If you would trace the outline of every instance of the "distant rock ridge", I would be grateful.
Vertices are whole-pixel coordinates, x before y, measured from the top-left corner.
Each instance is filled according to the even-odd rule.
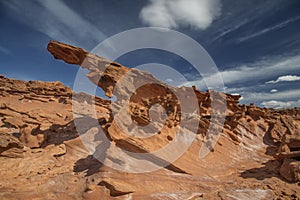
[[[117,63],[112,63],[106,59],[89,53],[82,49],[51,40],[47,49],[57,58],[71,64],[79,65],[89,70],[88,78],[96,85],[103,89],[108,97],[117,96],[116,102],[82,93],[76,93],[59,82],[21,81],[0,76],[0,194],[0,199],[161,199],[241,199],[245,198],[264,199],[300,199],[299,187],[296,183],[300,181],[300,132],[300,109],[287,109],[279,110],[248,105],[240,105],[238,96],[211,91],[203,92],[193,88],[171,88],[179,92],[191,89],[197,97],[200,114],[182,112],[178,101],[172,92],[150,74],[139,70],[127,68]],[[106,162],[118,161],[122,155],[113,146],[132,152],[149,153],[149,161],[162,166],[158,171],[137,174],[119,171],[111,168],[100,162],[87,149],[80,138],[92,134],[92,140],[96,142],[101,139],[94,126],[95,120],[112,144],[100,143],[97,147]],[[123,98],[129,98],[129,111],[131,119],[140,126],[147,126],[151,120],[150,115],[152,106],[159,104],[165,109],[166,118],[160,131],[151,137],[141,138],[126,134],[121,123],[115,122],[114,109]],[[180,125],[183,116],[198,124],[192,144],[180,158],[171,163],[155,156],[151,157],[151,153],[171,143],[175,136],[174,132]],[[205,158],[199,160],[199,152],[211,123],[223,131],[216,144]],[[131,84],[121,79],[128,73],[138,77],[131,82],[138,85],[140,75],[158,84],[147,84],[140,87],[129,96],[131,88],[118,90],[118,82],[125,83],[124,88]],[[224,124],[219,124],[211,121],[212,112],[211,104],[214,97],[221,97],[217,105],[225,104],[224,117]],[[127,167],[131,166],[127,163],[122,163]]]

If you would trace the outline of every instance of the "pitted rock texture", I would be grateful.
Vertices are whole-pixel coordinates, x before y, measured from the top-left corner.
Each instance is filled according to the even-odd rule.
[[[49,51],[57,58],[72,64],[80,65],[90,70],[88,76],[92,82],[103,89],[110,98],[114,94],[117,98],[116,102],[81,93],[75,93],[69,88],[58,82],[22,81],[0,77],[0,195],[0,199],[156,199],[300,199],[299,184],[299,139],[300,109],[277,110],[257,107],[253,105],[240,105],[237,100],[241,97],[212,91],[202,92],[194,88],[171,88],[158,81],[150,74],[134,69],[130,69],[89,53],[83,49],[52,41],[48,46]],[[151,154],[151,152],[161,148],[173,141],[183,117],[198,123],[193,142],[181,157],[172,163]],[[155,165],[161,166],[158,170],[146,173],[131,173],[119,171],[105,165],[106,162],[118,162],[123,154],[118,148],[133,152],[150,153],[147,159]],[[161,130],[150,137],[143,138],[127,134],[122,124],[118,123],[115,113],[124,99],[128,100],[128,115],[120,115],[121,118],[130,118],[132,125],[152,125]],[[192,107],[187,110],[191,113],[184,113],[174,93],[184,94],[188,90],[193,91],[196,96],[200,112],[195,114]],[[222,133],[216,144],[205,158],[199,158],[199,151],[205,142],[210,125],[216,130],[220,129]],[[217,115],[225,117],[224,125],[212,120],[212,101],[217,98],[216,107],[226,104],[225,110],[217,110]],[[165,111],[164,123],[152,123],[151,112],[154,117],[160,109]],[[83,142],[83,138],[96,143],[97,152],[90,152],[90,146]],[[143,82],[144,77],[156,84],[147,84],[133,92],[133,88]],[[123,162],[122,166],[130,168],[130,163]],[[156,105],[160,105],[159,110],[150,110]],[[103,137],[107,137],[108,141],[104,142]],[[105,73],[105,78],[99,77]],[[144,137],[146,132],[140,132]],[[103,134],[99,133],[101,128]]]

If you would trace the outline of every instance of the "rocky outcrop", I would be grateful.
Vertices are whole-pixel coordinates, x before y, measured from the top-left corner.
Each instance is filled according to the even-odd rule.
[[[110,61],[104,58],[89,53],[81,48],[75,47],[65,44],[53,41],[51,41],[48,45],[47,49],[56,59],[60,59],[65,61],[66,63],[79,65],[89,70],[88,78],[95,84],[102,88],[105,92],[108,97],[112,97],[113,88],[120,78],[129,71],[129,69],[119,64],[114,62],[110,62]]]
[[[13,135],[15,133],[5,133],[4,131],[4,133],[0,135],[0,154],[1,156],[10,157],[22,157],[23,150],[23,146],[21,142]]]
[[[240,105],[238,101],[240,96],[220,93],[213,91],[202,92],[194,88],[176,88],[168,86],[155,79],[151,74],[126,67],[89,53],[83,49],[52,41],[48,46],[48,50],[57,58],[71,64],[79,65],[89,70],[88,77],[94,84],[102,88],[108,97],[117,96],[114,102],[82,93],[75,93],[69,88],[58,82],[22,81],[0,77],[0,178],[0,199],[154,199],[300,199],[299,186],[293,182],[299,181],[299,137],[300,113],[299,109],[277,110],[257,107],[253,105]],[[182,156],[172,162],[151,152],[161,149],[179,139],[177,134],[191,133],[194,138]],[[157,168],[157,170],[145,173],[128,173],[112,167],[108,163],[114,163],[127,169],[131,169],[144,160]],[[209,129],[213,130],[221,130],[221,134],[208,155],[200,159],[199,154],[201,147],[205,146]],[[180,104],[180,97],[190,91],[196,96],[199,112],[192,106]],[[224,123],[212,119],[214,115],[224,117]],[[183,133],[175,132],[182,126],[186,127]],[[143,157],[137,157],[134,153],[148,153]],[[215,111],[211,109],[213,101],[219,110]],[[195,131],[188,124],[197,123]],[[135,124],[149,129],[135,129]],[[126,112],[122,100],[127,102]],[[171,153],[175,153],[180,148],[176,147]],[[132,123],[130,127],[123,121]],[[182,124],[183,119],[189,123]]]
[[[133,120],[141,125],[146,125],[150,122],[149,113],[151,106],[159,103],[169,114],[166,121],[167,129],[161,129],[159,136],[159,141],[150,139],[148,144],[135,138],[122,135],[122,129],[114,121],[108,131],[112,140],[115,140],[117,144],[121,141],[122,147],[134,151],[152,151],[165,145],[175,136],[171,134],[180,121],[182,114],[178,100],[172,93],[174,90],[181,94],[185,93],[186,88],[173,88],[169,91],[170,86],[164,88],[164,84],[157,80],[150,74],[134,69],[127,68],[117,63],[108,61],[104,58],[91,54],[82,49],[59,43],[53,41],[48,44],[48,50],[53,54],[55,58],[61,59],[68,63],[76,64],[88,69],[91,72],[87,75],[93,83],[99,86],[105,91],[107,96],[112,97],[113,91],[118,100],[122,100],[128,94],[133,94],[130,98],[130,114]],[[300,157],[299,118],[299,110],[283,110],[279,111],[271,109],[261,108],[251,105],[247,106],[238,104],[239,96],[218,93],[209,91],[205,92],[200,92],[193,86],[193,91],[197,96],[200,113],[198,118],[196,119],[199,126],[196,132],[204,137],[208,130],[210,123],[217,123],[208,120],[211,116],[211,109],[214,98],[222,96],[218,101],[220,105],[225,104],[226,112],[224,109],[226,120],[222,132],[229,136],[233,143],[239,145],[243,144],[248,145],[244,138],[250,139],[260,134],[265,133],[264,138],[270,138],[272,141],[263,140],[266,143],[279,146],[277,153],[270,153],[276,158],[280,160],[284,163],[286,158],[293,158],[297,159]],[[147,84],[139,88],[135,85],[138,82],[146,83],[140,79],[150,80],[159,84]],[[132,83],[121,81],[121,78],[131,73],[135,75],[130,80]],[[283,177],[290,181],[300,181],[296,178],[289,178],[280,170]],[[119,80],[122,86],[123,91],[115,87]],[[294,173],[299,173],[293,168],[289,168]],[[156,142],[155,148],[150,146]],[[138,88],[137,90],[129,91],[133,88]],[[188,112],[195,113],[192,109]],[[160,139],[168,138],[164,141]],[[99,77],[100,73],[103,76]],[[167,132],[167,135],[162,134]]]

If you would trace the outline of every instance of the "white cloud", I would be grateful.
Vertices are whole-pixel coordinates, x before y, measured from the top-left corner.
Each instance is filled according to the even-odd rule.
[[[237,93],[242,95],[243,97],[242,103],[246,103],[253,102],[257,103],[270,101],[273,100],[285,102],[288,101],[295,101],[295,99],[300,99],[300,89],[282,88],[278,91],[278,89],[270,89],[266,83],[265,85],[266,80],[273,78],[275,76],[279,77],[283,74],[289,73],[291,74],[296,72],[300,70],[300,55],[293,56],[272,57],[261,60],[253,63],[240,65],[240,66],[223,71],[221,71],[219,75],[217,74],[213,74],[205,77],[205,81],[202,77],[197,80],[188,82],[181,85],[190,86],[195,85],[198,89],[203,90],[207,89],[207,83],[217,83],[217,79],[221,76],[223,80],[225,87],[224,89],[226,93],[230,93],[234,94]],[[238,85],[243,85],[243,87],[235,87]],[[210,88],[215,89],[222,91],[217,88]]]
[[[25,1],[12,0],[8,1],[3,1],[5,7],[9,10],[10,16],[23,23],[30,26],[34,29],[43,33],[53,39],[58,40],[62,42],[71,43],[75,45],[85,46],[94,42],[98,42],[104,39],[105,35],[95,27],[88,21],[82,17],[76,12],[61,0],[39,0]]]
[[[271,93],[275,93],[279,91],[276,89],[271,89],[270,91]]]
[[[274,101],[279,102],[284,102],[280,105],[283,107],[294,107],[298,106],[291,102],[298,101],[296,100],[300,99],[300,89],[291,89],[279,91],[276,89],[274,89],[278,91],[272,93],[268,92],[259,92],[259,89],[254,89],[257,87],[255,86],[251,87],[231,88],[226,88],[225,91],[226,93],[235,94],[241,94],[244,98],[239,102],[247,104],[251,102],[255,102],[258,106],[260,103],[260,105],[268,107],[276,107],[271,105],[272,102],[268,104],[261,104],[264,102]]]
[[[266,82],[267,84],[271,83],[275,84],[273,83],[283,82],[292,81],[296,81],[300,80],[300,76],[292,75],[284,75],[286,76],[281,76],[276,79],[278,80],[274,80]]]
[[[213,21],[220,15],[221,11],[221,5],[220,0],[150,0],[149,4],[142,8],[140,13],[140,17],[145,24],[152,26],[170,28],[177,28],[180,26],[190,26],[193,28],[203,30],[210,26]]]
[[[174,82],[173,81],[173,79],[169,78],[168,77],[165,81],[165,82],[170,83]]]
[[[263,29],[252,34],[250,34],[244,37],[238,39],[239,42],[243,42],[253,38],[256,37],[257,37],[264,34],[269,32],[272,31],[283,28],[284,27],[293,22],[298,21],[296,20],[300,19],[300,16],[297,16],[297,17],[289,19],[278,24],[274,26]]]
[[[294,107],[300,107],[300,100],[296,101],[280,101],[272,100],[270,101],[265,101],[260,104],[262,106],[275,108],[279,108]]]
[[[240,96],[241,96],[239,100],[243,100],[244,98],[241,94],[237,93],[231,93],[231,95]]]
[[[247,92],[247,94],[244,94],[245,100],[253,102],[265,101],[274,100],[287,101],[289,100],[300,99],[300,89],[290,89],[292,90],[287,90],[274,93],[262,92]]]
[[[220,71],[220,74],[213,74],[205,77],[205,80],[203,79],[192,81],[184,84],[182,84],[186,86],[190,86],[194,85],[201,90],[206,88],[206,82],[212,83],[216,83],[221,74],[221,76],[225,85],[240,83],[247,83],[251,82],[255,83],[259,80],[263,80],[286,73],[300,70],[300,55],[295,55],[297,56],[293,56],[274,58],[269,58],[258,61],[254,63],[240,65],[240,66],[223,71]]]
[[[249,20],[243,19],[245,20],[241,20],[243,21],[236,23],[233,27],[231,23],[228,27],[227,27],[220,33],[214,38],[212,39],[211,43],[217,40],[218,40],[223,37],[230,34],[231,33],[237,30],[248,23]]]

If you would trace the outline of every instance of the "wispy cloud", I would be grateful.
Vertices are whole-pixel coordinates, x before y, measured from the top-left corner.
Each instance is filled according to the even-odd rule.
[[[243,42],[250,39],[260,36],[269,32],[272,31],[280,29],[286,26],[291,23],[296,21],[300,19],[300,16],[299,16],[292,18],[282,22],[274,26],[263,29],[252,34],[250,34],[244,37],[239,38],[238,41],[239,42]]]
[[[3,46],[0,46],[0,52],[1,52],[7,55],[13,55],[11,51],[7,48]]]
[[[300,107],[300,100],[296,101],[280,101],[272,100],[270,101],[265,101],[260,104],[261,105],[266,107],[279,108],[294,107]]]
[[[265,83],[269,84],[271,83],[274,84],[280,82],[285,82],[296,81],[300,80],[300,76],[292,75],[284,75],[286,76],[281,76],[276,79],[277,80],[272,80]]]
[[[294,101],[300,98],[300,89],[296,89],[292,87],[289,88],[285,85],[276,89],[270,88],[271,84],[264,84],[269,80],[278,77],[274,82],[298,80],[299,77],[290,75],[288,76],[282,75],[288,73],[292,74],[300,70],[300,55],[291,56],[269,57],[253,63],[243,64],[233,68],[219,72],[222,78],[225,86],[225,92],[233,94],[237,93],[242,95],[243,97],[242,103],[254,102],[259,105],[261,102],[276,101],[283,101],[281,102]],[[213,74],[204,78],[196,78],[199,80],[190,81],[181,85],[190,86],[195,85],[199,90],[207,90],[206,82],[212,83],[219,78],[217,74]],[[295,104],[281,104],[284,105],[289,105],[293,106]],[[209,89],[219,89],[217,88],[207,88]],[[269,104],[265,104],[262,106],[266,106]]]
[[[300,99],[300,89],[294,89],[290,90],[286,90],[274,93],[262,92],[249,92],[246,94],[244,94],[244,98],[249,102],[257,102],[274,100],[281,101],[289,101],[297,99]]]
[[[233,26],[229,26],[220,33],[215,37],[211,40],[211,43],[224,37],[237,30],[247,24],[249,20],[244,19],[243,21],[237,23],[232,25]]]
[[[174,1],[166,0],[150,0],[148,5],[143,8],[140,13],[140,17],[144,23],[153,26],[169,28],[177,28],[181,26],[185,27],[189,26],[193,28],[203,30],[210,26],[214,19],[215,19],[220,15],[221,11],[221,5],[220,0],[172,0]]]
[[[254,89],[258,86],[253,85],[255,86],[250,87],[234,88],[225,88],[225,92],[227,93],[234,94],[239,94],[243,96],[243,100],[242,103],[247,103],[254,102],[258,104],[262,102],[270,101],[273,100],[285,102],[290,101],[294,101],[298,99],[300,99],[300,89],[283,89],[281,90],[273,89],[270,91],[262,92],[264,91],[259,91],[259,89]]]
[[[82,46],[84,47],[93,43],[98,42],[104,39],[105,35],[95,27],[88,21],[82,17],[76,12],[61,0],[38,0],[26,1],[11,0],[7,1],[2,1],[2,2],[10,12],[12,17],[21,22],[47,35],[51,38],[60,41]]]
[[[286,73],[290,71],[293,72],[300,69],[300,55],[295,55],[297,56],[293,56],[274,58],[269,58],[258,61],[253,63],[247,64],[243,64],[237,67],[226,70],[220,72],[220,74],[223,79],[224,84],[227,85],[239,83],[247,83],[260,80],[267,80],[275,76],[279,76]],[[209,76],[204,79],[197,80],[183,84],[187,86],[196,85],[200,89],[206,88],[206,82],[216,82],[219,75],[214,73],[213,75]]]

